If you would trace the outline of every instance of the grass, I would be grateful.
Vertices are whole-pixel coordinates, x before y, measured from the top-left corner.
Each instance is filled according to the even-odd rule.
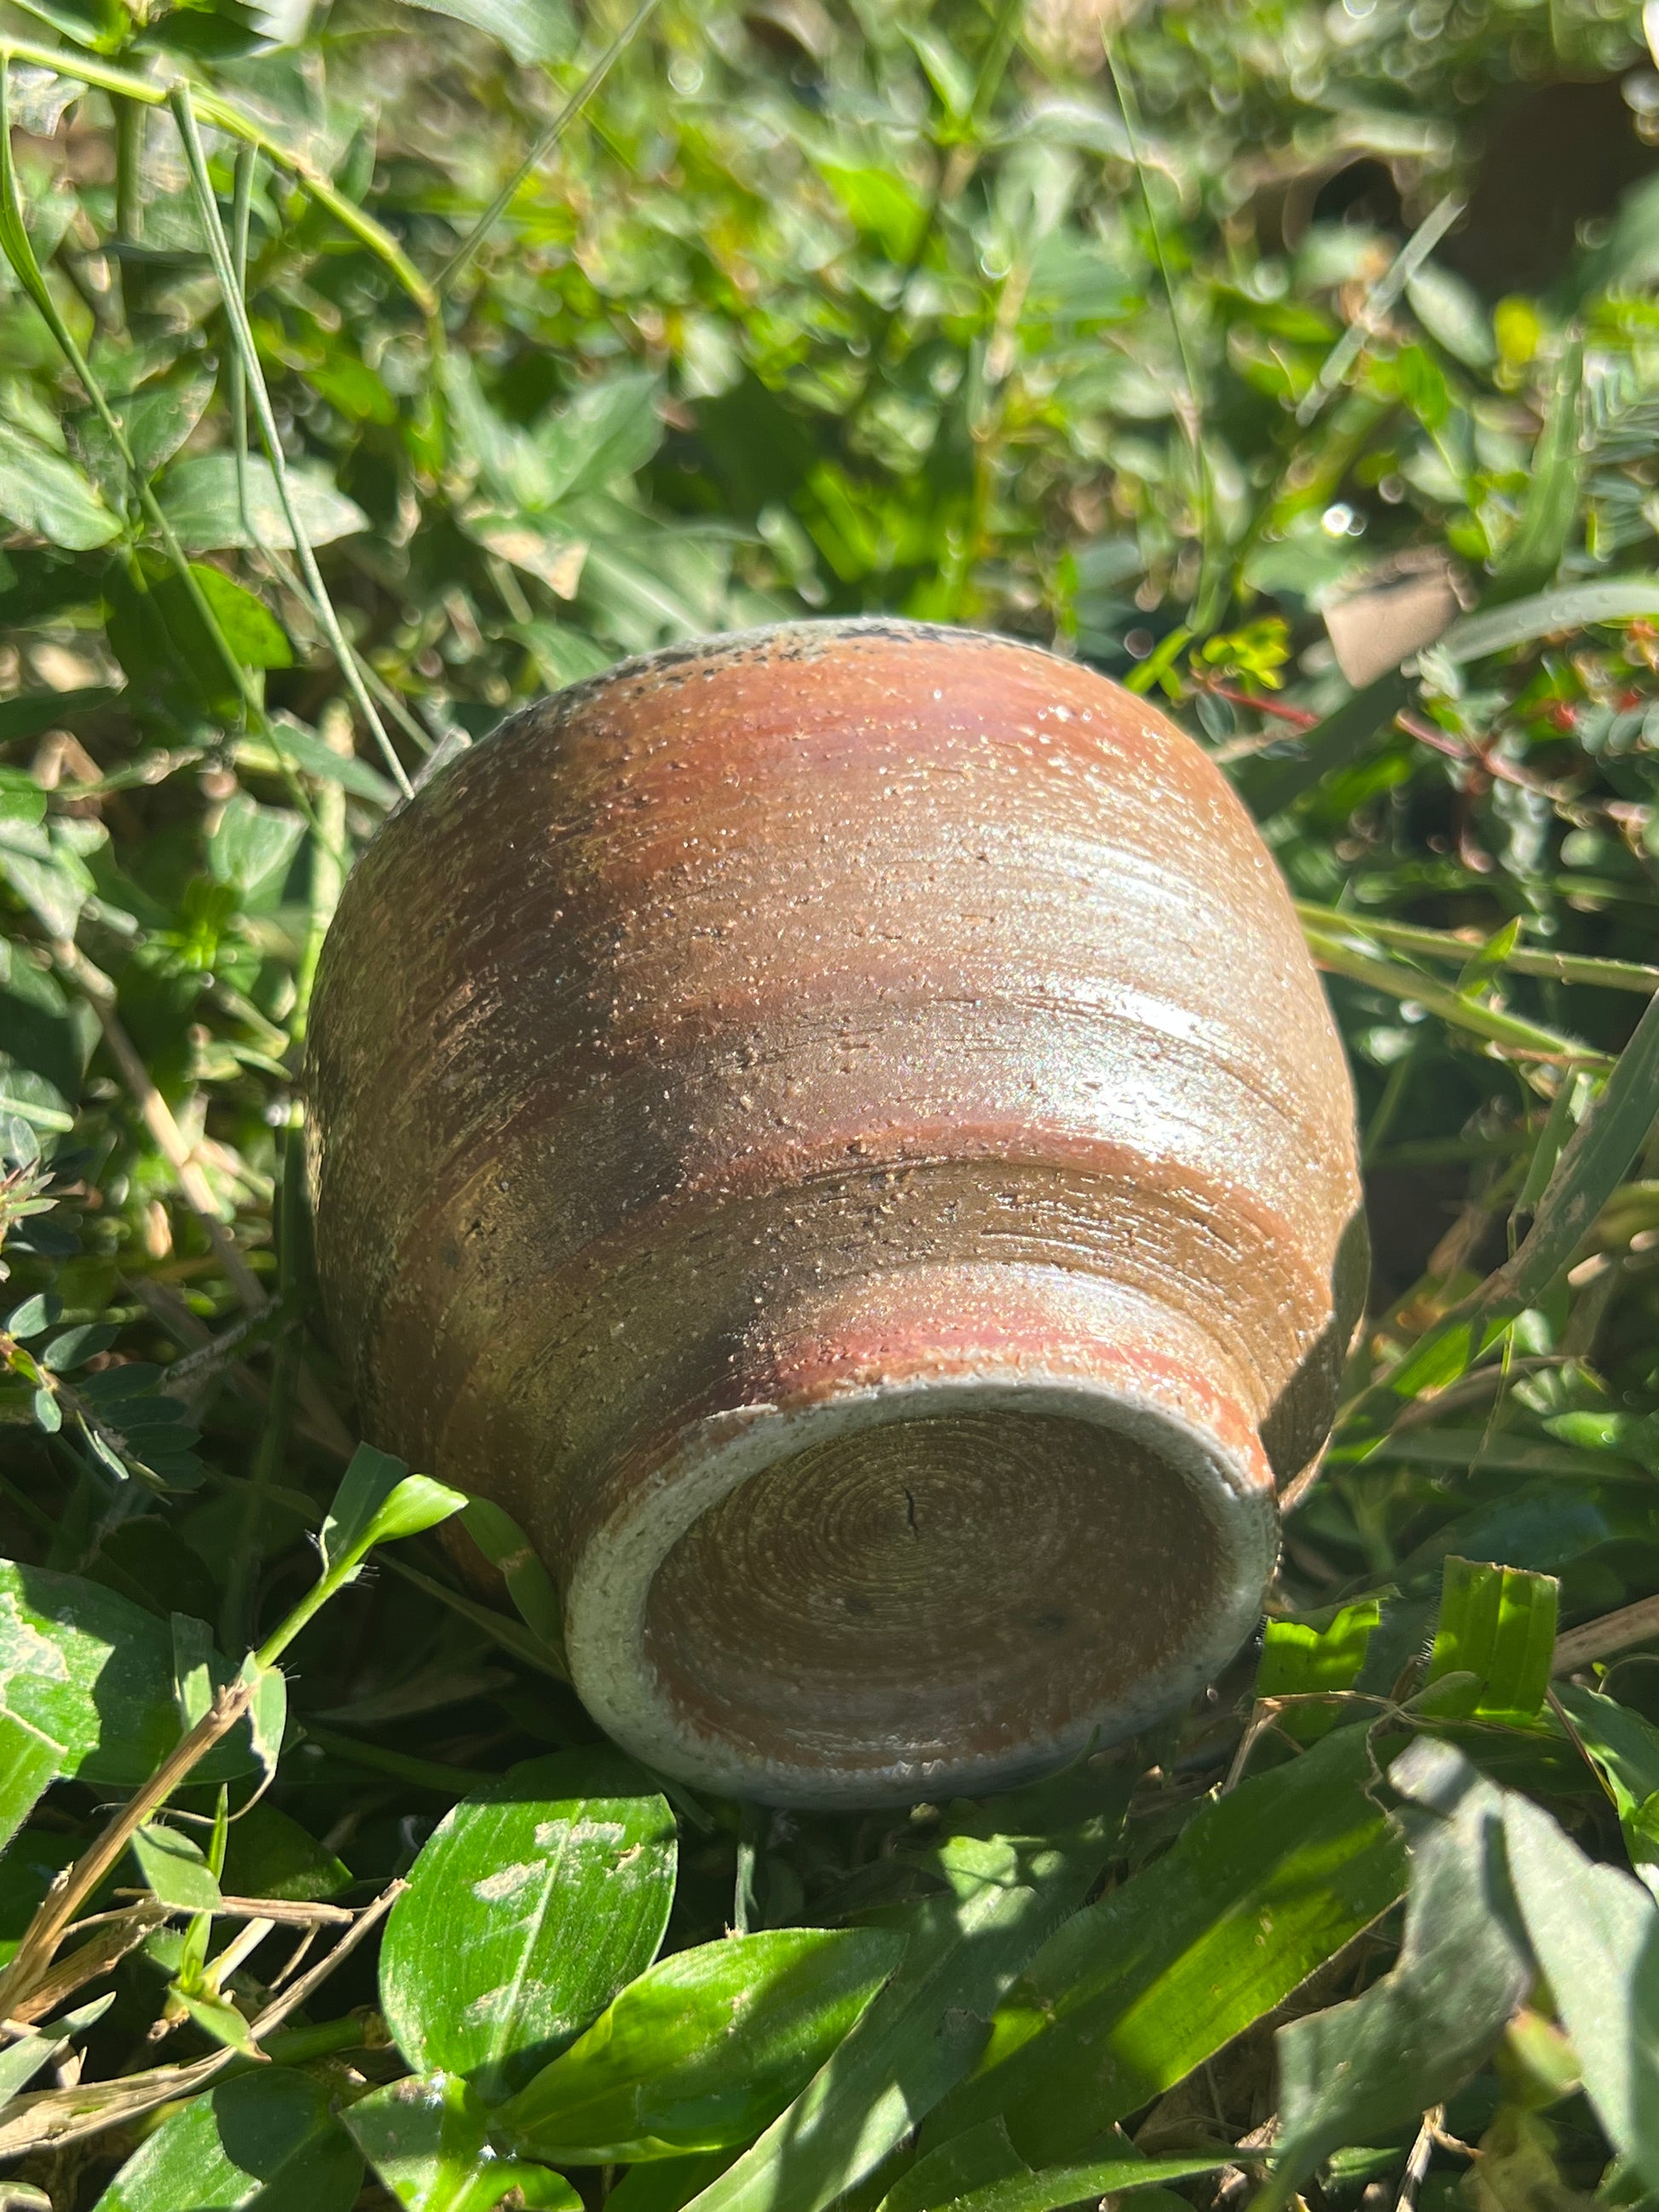
[[[69,2039],[0,2046],[0,2138],[16,2203],[158,2212],[288,2199],[488,2210],[491,2187],[619,2209],[1054,2205],[1124,2187],[1124,2159],[1206,2211],[1300,2190],[1315,2212],[1547,2197],[1633,2207],[1658,2189],[1659,2035],[1648,1984],[1659,1782],[1659,1157],[1653,1137],[1659,970],[1659,205],[1648,167],[1659,89],[1636,6],[1204,7],[561,4],[343,1],[268,41],[242,0],[172,9],[46,0],[0,10],[9,128],[0,198],[0,1079],[4,1571],[0,2003]],[[1032,1797],[860,1820],[758,1814],[619,1775],[562,1678],[555,1595],[510,1527],[465,1510],[506,1582],[486,1602],[431,1531],[460,1501],[368,1450],[315,1316],[307,1254],[300,1074],[315,960],[346,870],[400,793],[526,698],[665,641],[786,614],[873,610],[1000,629],[1079,656],[1165,703],[1234,776],[1291,883],[1355,1068],[1376,1247],[1372,1304],[1328,1458],[1292,1503],[1262,1647],[1158,1735]],[[514,1811],[571,1835],[600,1797],[650,1848],[547,1885],[545,1954],[496,1912],[452,1942],[443,1899],[499,1870]],[[581,2085],[556,2048],[615,2000],[636,2028],[670,2158],[550,2131]],[[799,1931],[787,2033],[776,1947],[715,1955],[706,1995],[671,2020],[650,1969],[732,1929]],[[902,1929],[904,1964],[836,2049],[866,1995],[842,1934]],[[1390,574],[1440,598],[1440,635],[1409,636]],[[711,2023],[738,1992],[755,2024],[723,2061]],[[1481,1851],[1506,1854],[1507,1886],[1458,1884]]]

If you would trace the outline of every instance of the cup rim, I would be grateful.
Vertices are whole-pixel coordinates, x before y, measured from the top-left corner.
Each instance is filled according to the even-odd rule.
[[[647,1765],[694,1786],[801,1809],[864,1809],[994,1792],[1028,1782],[1130,1736],[1188,1701],[1230,1662],[1255,1626],[1278,1555],[1279,1528],[1274,1494],[1260,1459],[1132,1381],[985,1363],[974,1372],[913,1376],[708,1415],[684,1429],[669,1452],[653,1457],[653,1472],[586,1540],[566,1589],[566,1644],[585,1703],[600,1725]],[[893,1742],[858,1764],[770,1757],[694,1723],[659,1674],[646,1646],[647,1607],[656,1574],[692,1526],[744,1483],[817,1444],[875,1425],[968,1411],[1007,1411],[1077,1419],[1148,1448],[1186,1482],[1217,1543],[1211,1600],[1189,1634],[1121,1696],[1084,1711],[1058,1731],[1035,1731],[1009,1753],[928,1759]]]

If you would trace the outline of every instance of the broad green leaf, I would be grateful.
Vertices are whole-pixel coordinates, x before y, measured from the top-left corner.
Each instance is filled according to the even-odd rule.
[[[402,2051],[416,2071],[442,2069],[468,2076],[487,2096],[500,2098],[519,2086],[590,2023],[657,1953],[672,1899],[676,1863],[675,1824],[666,1802],[623,1754],[605,1749],[561,1753],[518,1767],[500,1784],[454,1806],[422,1850],[389,1921],[380,1962],[381,2006]]]
[[[125,2164],[98,2202],[95,2212],[348,2212],[362,2184],[362,2161],[355,2147],[331,2113],[327,2092],[298,2073],[268,2064],[216,2084],[177,2109]]]
[[[607,2212],[679,2212],[733,2162],[733,2153],[729,2149],[677,2159],[649,2161],[629,2167],[606,2199]]]
[[[665,2158],[744,2142],[771,2121],[842,2042],[899,1959],[904,1939],[882,1929],[828,1930],[803,1929],[739,1936],[673,1954],[629,1984],[571,2048],[537,2075],[498,2114],[500,2129],[532,2154],[556,2163],[599,2164]]]
[[[73,462],[0,416],[0,514],[28,532],[66,549],[85,550],[106,544],[121,533],[121,519],[108,507],[93,483]]]
[[[321,1531],[320,1546],[325,1572],[331,1577],[347,1572],[376,1544],[419,1534],[463,1509],[467,1502],[464,1495],[420,1474],[410,1474],[404,1462],[366,1443],[359,1445],[343,1478]]]
[[[387,809],[398,797],[395,787],[384,775],[353,754],[337,752],[317,736],[286,718],[276,717],[273,743],[241,739],[234,749],[238,764],[265,773],[274,773],[283,763],[322,782],[338,785],[356,796]]]
[[[214,1694],[212,1632],[206,1622],[192,1615],[175,1612],[169,1617],[173,1653],[174,1693],[181,1734],[196,1726],[207,1714]]]
[[[696,2212],[769,2212],[786,2200],[792,2212],[817,2212],[872,2171],[967,2073],[984,2045],[991,2015],[1012,1984],[1055,1927],[1075,1911],[1103,1867],[1116,1840],[1125,1799],[1118,1794],[1100,1808],[1038,1837],[994,1832],[991,1813],[939,1844],[930,1863],[947,1886],[945,1894],[923,1899],[900,1923],[908,1939],[905,1954],[891,1981],[809,2086],[746,2152],[692,2201]],[[1012,1826],[1021,1801],[1010,1799],[994,1810]]]
[[[445,397],[449,426],[459,451],[475,464],[485,485],[507,506],[533,510],[547,503],[543,473],[526,434],[501,417],[483,393],[472,358],[463,350],[448,349],[437,364],[437,379]]]
[[[266,546],[292,550],[293,540],[269,461],[255,456],[247,461],[247,517],[245,521],[239,501],[235,457],[227,450],[186,457],[173,463],[160,483],[158,495],[163,511],[186,551]],[[323,477],[292,469],[289,485],[301,527],[313,547],[363,532],[369,526],[366,514]]]
[[[80,687],[66,691],[25,693],[0,702],[0,745],[22,741],[57,726],[73,726],[82,717],[121,696],[114,688],[100,685]]]
[[[114,1342],[120,1331],[114,1325],[88,1324],[72,1328],[54,1337],[40,1356],[40,1364],[54,1374],[67,1375]]]
[[[952,2137],[921,2158],[890,2188],[882,2200],[878,2212],[928,2212],[928,2209],[1012,2177],[1028,2175],[1031,2170],[1012,2145],[1004,2122],[1000,2118]]]
[[[465,2081],[453,2075],[437,2073],[410,2077],[374,2092],[345,2108],[343,2123],[381,2181],[408,2212],[490,2212],[509,2190],[518,2191],[520,2203],[540,2212],[580,2212],[581,2198],[564,2178],[544,2166],[497,2152],[487,2139],[490,2110]]]
[[[9,1561],[0,1561],[0,1842],[14,1832],[48,1781],[61,1774],[118,1788],[135,1788],[173,1748],[179,1736],[171,1633],[166,1623],[100,1584]],[[246,1771],[248,1758],[241,1731],[209,1754],[197,1771],[199,1779],[214,1779]]]
[[[255,896],[268,884],[280,888],[281,881],[305,833],[305,822],[290,810],[263,807],[240,791],[228,800],[206,842],[209,867],[216,881],[234,885],[245,897]]]
[[[1574,343],[1564,353],[1546,419],[1533,454],[1522,511],[1516,530],[1493,568],[1488,598],[1492,604],[1539,592],[1553,579],[1569,544],[1577,511],[1583,459],[1578,432],[1583,374],[1583,343]]]
[[[1556,1694],[1577,1739],[1617,1809],[1632,1868],[1651,1893],[1659,1889],[1659,1730],[1639,1714],[1611,1698],[1566,1681],[1558,1686]]]
[[[55,1324],[62,1311],[60,1301],[49,1294],[38,1293],[19,1304],[6,1317],[3,1324],[6,1333],[21,1341],[27,1341],[44,1334]]]
[[[1431,1709],[1437,1713],[1519,1727],[1537,1720],[1548,1688],[1558,1613],[1559,1583],[1553,1577],[1450,1556],[1444,1562],[1441,1607],[1425,1687],[1452,1675],[1470,1678],[1450,1696],[1435,1698]]]
[[[604,670],[615,657],[580,630],[540,617],[511,625],[507,633],[526,647],[542,681],[551,689],[559,689]]]
[[[1267,1620],[1255,1690],[1258,1701],[1352,1689],[1364,1667],[1372,1633],[1381,1619],[1382,1596],[1373,1595],[1298,1620]],[[1340,1717],[1340,1707],[1334,1705],[1289,1709],[1280,1716],[1279,1725],[1300,1741],[1310,1744],[1327,1734]]]
[[[87,901],[94,891],[94,882],[82,854],[102,836],[93,837],[83,848],[80,832],[96,830],[96,825],[49,817],[44,823],[33,824],[19,820],[0,823],[0,875],[53,938],[72,938]]]
[[[0,1857],[0,1965],[12,1958],[32,1918],[58,1875],[79,1855],[79,1836],[65,1836],[28,1827],[13,1839]]]
[[[19,0],[26,12],[52,27],[78,46],[100,52],[115,52],[132,35],[131,21],[118,5],[118,0]]]
[[[945,38],[921,25],[901,24],[898,28],[916,55],[937,96],[952,121],[961,121],[971,110],[975,90],[974,73]]]
[[[1547,1814],[1527,1800],[1510,1793],[1504,1801],[1504,1826],[1510,1873],[1525,1929],[1582,2065],[1585,2092],[1613,2147],[1651,2191],[1659,2188],[1659,1906],[1632,1876],[1587,1858]]]
[[[133,1838],[132,1850],[146,1883],[163,1903],[193,1911],[216,1909],[222,1900],[219,1886],[195,1841],[179,1829],[153,1823],[140,1828]]]
[[[354,1878],[348,1868],[288,1814],[264,1801],[239,1814],[229,1827],[221,1888],[233,1896],[295,1901],[327,1901],[351,1887]]]
[[[921,2212],[1057,2212],[1062,2208],[1214,2172],[1229,2162],[1227,2156],[1151,2159],[1126,2158],[1121,2154],[1111,2159],[1083,2161],[1014,2174],[947,2199],[933,2199]]]
[[[630,536],[595,537],[591,544],[579,597],[587,626],[635,651],[705,632],[724,604],[730,567],[730,546],[711,535],[661,530]]]
[[[469,534],[489,551],[537,578],[560,599],[574,599],[579,586],[588,549],[585,541],[553,530],[539,529],[517,520],[505,522],[488,515],[468,516],[465,526]]]
[[[1272,2181],[1258,2203],[1261,2211],[1285,2203],[1325,2157],[1345,2144],[1389,2140],[1389,2131],[1449,2099],[1487,2058],[1532,1985],[1534,1964],[1518,1925],[1504,1869],[1501,1795],[1449,1747],[1421,1738],[1393,1763],[1389,1778],[1412,1803],[1401,1820],[1409,1840],[1410,1868],[1405,1931],[1396,1965],[1360,1996],[1280,2028],[1277,2038],[1281,2122]]]
[[[878,244],[889,259],[901,266],[908,261],[921,238],[927,218],[926,206],[901,175],[890,168],[854,164],[822,158],[817,165],[856,229]]]
[[[576,22],[564,0],[410,0],[410,4],[463,22],[497,40],[519,63],[561,62],[572,58],[579,41]]]
[[[74,1753],[70,1745],[58,1746],[19,1724],[15,1711],[9,1706],[0,1718],[0,1842],[9,1840],[25,1820],[50,1784],[64,1772]],[[0,1648],[12,1642],[0,1622]],[[91,1746],[82,1742],[82,1753]]]
[[[264,670],[286,667],[293,664],[293,650],[280,624],[258,598],[216,568],[204,563],[191,563],[191,571],[229,645],[246,667]]]
[[[188,366],[181,373],[113,398],[112,404],[141,475],[150,476],[173,457],[194,430],[214,395],[215,381],[213,375]],[[93,413],[82,421],[77,433],[86,456],[105,484],[125,489],[125,469],[100,418]]]
[[[1401,1896],[1405,1882],[1404,1850],[1394,1828],[1366,1793],[1371,1773],[1366,1729],[1337,1729],[1292,1762],[1247,1782],[1195,1814],[1170,1852],[1059,1929],[1001,2008],[981,2066],[939,2114],[930,2139],[1003,2113],[1017,2148],[1036,2162],[1074,2155],[1105,2125],[1150,2102],[1278,2003]]]
[[[634,475],[652,458],[662,439],[662,425],[658,409],[659,386],[655,375],[647,372],[619,376],[584,388],[559,412],[538,425],[530,434],[535,456],[546,477],[542,503],[550,505],[604,487],[617,477]]]
[[[253,1693],[247,1709],[246,1728],[249,1752],[267,1780],[275,1776],[287,1722],[287,1680],[279,1667],[261,1664],[256,1655],[249,1653],[239,1671],[238,1680],[253,1682]]]
[[[0,769],[0,821],[15,821],[35,826],[44,822],[47,810],[47,797],[31,776],[21,769]]]

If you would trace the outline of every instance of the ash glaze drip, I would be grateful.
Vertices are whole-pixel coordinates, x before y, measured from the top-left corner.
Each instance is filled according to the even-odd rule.
[[[1155,710],[1079,666],[1001,640],[897,623],[800,623],[647,656],[516,715],[392,818],[350,878],[320,969],[311,1028],[319,1261],[330,1313],[376,1441],[505,1504],[530,1532],[564,1589],[576,1685],[605,1725],[666,1771],[780,1802],[870,1804],[1013,1781],[1167,1710],[1223,1664],[1255,1622],[1277,1538],[1273,1492],[1322,1442],[1364,1282],[1350,1090],[1339,1045],[1281,881],[1247,815],[1200,750]]]

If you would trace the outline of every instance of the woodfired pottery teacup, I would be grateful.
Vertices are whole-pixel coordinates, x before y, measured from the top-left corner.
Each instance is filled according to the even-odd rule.
[[[1005,1786],[1145,1726],[1212,1679],[1254,1628],[1277,1552],[1276,1490],[1322,1443],[1365,1277],[1351,1091],[1341,1049],[1282,880],[1243,806],[1199,747],[1153,708],[1076,664],[995,637],[893,621],[801,623],[655,653],[518,713],[391,817],[350,877],[324,953],[313,1012],[310,1088],[319,1265],[328,1311],[375,1442],[515,1516],[561,1584],[574,1684],[599,1723],[653,1766],[713,1789],[803,1806],[878,1805]]]

